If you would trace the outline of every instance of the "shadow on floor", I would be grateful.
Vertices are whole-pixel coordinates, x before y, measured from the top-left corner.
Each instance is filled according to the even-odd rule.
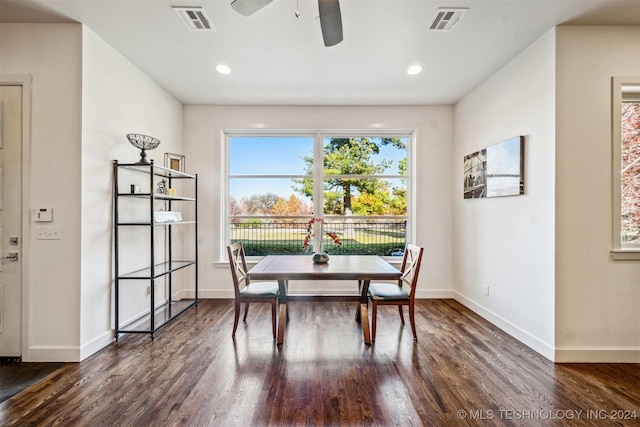
[[[64,365],[62,362],[24,362],[9,360],[0,360],[0,403],[4,402],[19,392],[36,383]]]

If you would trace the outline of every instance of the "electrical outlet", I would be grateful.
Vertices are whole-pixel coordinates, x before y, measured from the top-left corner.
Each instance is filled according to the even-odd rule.
[[[489,292],[490,288],[488,285],[485,285],[483,290],[483,294],[487,296],[489,296]]]

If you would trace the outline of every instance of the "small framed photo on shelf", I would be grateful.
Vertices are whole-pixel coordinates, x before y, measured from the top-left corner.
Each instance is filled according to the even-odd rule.
[[[185,172],[185,156],[183,155],[171,153],[164,153],[164,167],[181,172]]]

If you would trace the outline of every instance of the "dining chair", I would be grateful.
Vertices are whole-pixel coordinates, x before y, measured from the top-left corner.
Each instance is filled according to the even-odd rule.
[[[407,244],[404,251],[403,259],[401,269],[402,274],[397,283],[384,283],[374,282],[370,283],[368,290],[368,296],[371,300],[373,305],[372,310],[372,341],[375,341],[377,322],[377,305],[397,305],[398,307],[402,325],[404,323],[403,306],[409,306],[409,314],[410,322],[414,338],[417,342],[417,336],[415,326],[415,293],[421,262],[423,252],[423,248],[413,244]]]
[[[246,321],[250,303],[271,303],[272,313],[272,331],[274,339],[276,338],[276,319],[277,303],[279,292],[278,282],[250,282],[245,256],[245,252],[242,243],[238,242],[227,246],[228,255],[234,287],[235,299],[235,315],[232,336],[235,336],[238,324],[241,305],[243,302],[245,306],[243,321]]]

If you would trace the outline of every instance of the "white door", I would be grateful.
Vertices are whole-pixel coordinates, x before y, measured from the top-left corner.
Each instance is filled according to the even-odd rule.
[[[0,327],[0,357],[21,357],[22,260],[21,212],[22,206],[22,161],[21,157],[22,145],[22,86],[0,86],[0,258]]]

